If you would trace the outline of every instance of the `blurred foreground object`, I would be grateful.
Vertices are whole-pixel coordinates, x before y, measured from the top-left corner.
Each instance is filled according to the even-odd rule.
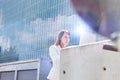
[[[73,6],[78,14],[92,29],[99,34],[109,38],[115,41],[117,45],[116,45],[120,52],[119,42],[120,43],[119,41],[120,27],[119,28],[120,24],[120,8],[119,10],[120,6],[120,0],[71,0],[71,2]],[[111,35],[115,34],[114,35],[114,36]]]

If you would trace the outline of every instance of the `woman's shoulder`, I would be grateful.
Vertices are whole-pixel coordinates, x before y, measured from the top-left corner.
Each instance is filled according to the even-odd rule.
[[[56,45],[51,45],[50,48],[56,48]]]
[[[50,48],[58,48],[60,46],[52,45],[51,44]]]
[[[50,51],[54,51],[57,50],[57,49],[56,45],[51,45],[49,48]]]

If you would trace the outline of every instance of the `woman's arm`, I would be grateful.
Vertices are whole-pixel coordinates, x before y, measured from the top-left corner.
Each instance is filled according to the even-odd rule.
[[[49,53],[52,60],[60,59],[59,58],[60,56],[58,52],[57,47],[53,46],[52,45],[49,49]]]

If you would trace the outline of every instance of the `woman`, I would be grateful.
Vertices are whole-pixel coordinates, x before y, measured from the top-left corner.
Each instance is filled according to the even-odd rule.
[[[65,48],[68,44],[70,39],[70,33],[66,30],[61,30],[58,35],[55,43],[53,44],[55,45],[50,46],[49,51],[51,53],[49,53],[52,60],[53,65],[51,70],[47,78],[49,80],[59,80],[59,76],[60,62],[60,52],[61,48]]]

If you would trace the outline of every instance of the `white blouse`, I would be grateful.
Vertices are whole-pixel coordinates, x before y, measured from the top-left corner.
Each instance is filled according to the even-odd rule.
[[[59,76],[60,64],[60,50],[61,50],[60,46],[59,46],[54,45],[50,46],[49,50],[49,54],[52,60],[53,65],[48,76],[47,75],[47,79],[52,80],[59,80]]]

